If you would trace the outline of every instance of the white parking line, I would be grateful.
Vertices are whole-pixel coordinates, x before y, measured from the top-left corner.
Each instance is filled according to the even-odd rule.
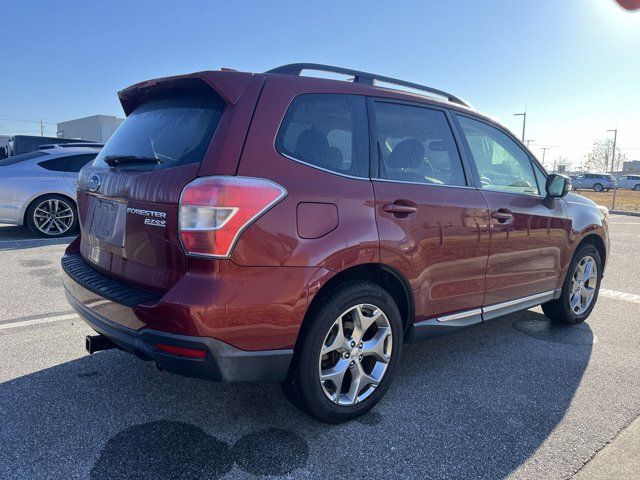
[[[613,290],[605,289],[601,288],[599,292],[599,296],[605,296],[603,297],[613,298],[630,302],[640,304],[640,295],[632,294]]]
[[[0,324],[0,330],[4,330],[16,328],[33,325],[43,324],[72,319],[78,318],[77,314],[65,314],[51,317],[47,317],[22,321],[13,322],[11,323]]]

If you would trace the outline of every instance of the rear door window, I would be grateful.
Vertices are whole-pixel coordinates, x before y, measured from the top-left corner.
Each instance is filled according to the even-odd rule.
[[[82,167],[91,161],[95,159],[97,154],[84,154],[82,155],[72,155],[60,157],[40,162],[39,165],[43,168],[52,171],[75,173],[79,172]]]
[[[303,94],[294,99],[285,116],[276,139],[276,148],[283,155],[306,164],[341,174],[359,177],[368,177],[368,132],[365,101],[361,96],[333,94]]]
[[[462,164],[449,123],[443,111],[423,107],[385,102],[374,102],[376,130],[377,134],[376,143],[379,161],[379,177],[385,179],[417,183],[461,186],[466,185]]]
[[[122,168],[149,169],[160,169],[193,163],[200,163],[203,159],[222,114],[225,103],[212,91],[193,94],[154,98],[137,107],[119,127],[101,151],[93,165],[98,166],[108,166],[105,157],[133,156],[156,159],[157,163],[125,163]]]
[[[464,116],[456,115],[460,124],[479,174],[482,189],[487,190],[534,195],[540,194],[530,158],[524,150],[507,135],[498,129],[480,121]]]

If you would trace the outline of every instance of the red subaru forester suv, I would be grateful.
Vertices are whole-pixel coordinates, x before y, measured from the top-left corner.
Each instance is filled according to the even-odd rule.
[[[171,372],[222,381],[281,381],[290,400],[317,419],[338,423],[362,414],[380,401],[397,371],[403,343],[447,333],[538,305],[554,321],[576,324],[588,317],[596,301],[608,250],[607,211],[571,192],[568,178],[548,173],[511,133],[449,93],[396,79],[327,65],[293,64],[255,75],[225,69],[146,81],[121,91],[119,97],[127,118],[93,162],[82,169],[78,183],[78,207],[82,234],[69,245],[62,260],[68,301],[98,334],[86,338],[89,353],[118,347]],[[302,70],[351,76],[352,82],[300,75]]]

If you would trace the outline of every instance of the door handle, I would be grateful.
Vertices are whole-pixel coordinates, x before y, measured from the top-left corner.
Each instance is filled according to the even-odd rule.
[[[491,218],[495,219],[500,224],[504,225],[512,223],[514,220],[514,215],[509,210],[505,209],[500,209],[495,211],[491,212]]]
[[[383,206],[383,210],[388,213],[390,213],[399,218],[404,218],[410,214],[414,214],[417,212],[417,208],[413,206],[394,203],[390,204],[386,204]]]

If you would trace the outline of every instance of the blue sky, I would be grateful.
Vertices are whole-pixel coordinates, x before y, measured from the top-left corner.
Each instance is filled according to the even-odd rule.
[[[444,1],[239,1],[230,2],[153,0],[91,2],[10,0],[2,6],[3,20],[0,32],[0,134],[39,132],[38,118],[47,120],[45,133],[55,135],[55,122],[99,113],[122,115],[115,92],[126,86],[145,79],[225,66],[245,71],[263,71],[277,65],[299,61],[327,63],[387,74],[450,91],[519,133],[522,119],[512,115],[528,107],[527,135],[533,152],[541,157],[540,146],[551,145],[546,161],[563,154],[577,165],[595,138],[607,135],[606,130],[619,127],[619,145],[630,159],[640,159],[640,12],[626,13],[611,0],[480,1],[476,0]]]

